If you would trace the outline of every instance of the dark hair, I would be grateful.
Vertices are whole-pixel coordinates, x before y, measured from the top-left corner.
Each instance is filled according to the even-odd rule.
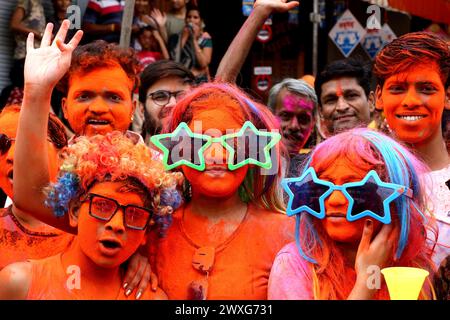
[[[152,135],[158,132],[160,128],[158,128],[154,120],[148,113],[145,107],[145,103],[147,98],[147,92],[150,87],[160,80],[169,77],[177,77],[188,84],[193,84],[195,78],[191,71],[181,64],[177,62],[169,60],[160,60],[148,65],[143,71],[140,77],[141,86],[139,88],[139,100],[144,106],[144,121],[142,129],[142,136],[145,137],[147,133]]]
[[[369,64],[360,59],[353,58],[349,58],[332,62],[326,66],[324,70],[316,76],[314,85],[320,107],[321,103],[321,99],[322,85],[328,81],[343,77],[347,77],[356,78],[358,83],[363,89],[368,98],[370,91],[370,84],[372,76],[371,68]]]
[[[415,32],[408,33],[394,40],[385,46],[376,57],[374,67],[374,74],[376,75],[378,84],[383,86],[385,80],[392,75],[406,70],[418,63],[426,64],[432,62],[436,62],[439,67],[441,75],[441,79],[444,85],[448,84],[448,77],[450,69],[450,52],[448,44],[437,36],[426,32]]]
[[[129,79],[133,81],[134,85],[131,94],[135,89],[139,87],[139,79],[140,65],[133,48],[123,48],[114,43],[108,43],[103,40],[97,40],[91,43],[77,47],[74,51],[72,57],[70,69],[57,85],[58,90],[67,95],[68,91],[70,77],[77,72],[87,73],[99,68],[112,66],[110,65],[117,62],[127,75]]]

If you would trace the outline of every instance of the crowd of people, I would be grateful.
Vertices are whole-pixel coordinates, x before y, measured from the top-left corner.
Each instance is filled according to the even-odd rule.
[[[372,64],[352,58],[331,62],[314,78],[286,78],[272,87],[266,104],[254,98],[234,83],[259,29],[270,15],[294,9],[298,1],[256,0],[252,12],[228,48],[214,76],[207,69],[212,56],[212,39],[205,30],[200,11],[186,0],[171,0],[172,12],[165,14],[151,7],[148,1],[136,0],[133,47],[119,47],[121,1],[89,1],[82,29],[72,33],[69,22],[57,9],[53,23],[26,24],[39,12],[38,0],[15,10],[12,24],[22,42],[16,51],[14,68],[23,70],[22,84],[9,90],[12,95],[0,112],[0,187],[10,201],[0,211],[0,299],[244,299],[334,300],[357,299],[390,299],[385,281],[378,287],[368,287],[369,269],[403,266],[425,269],[430,274],[419,295],[419,299],[450,299],[450,168],[448,115],[450,111],[450,45],[433,34],[422,32],[406,33],[385,46]],[[57,103],[64,122],[53,114]],[[68,5],[68,1],[54,1],[56,7]],[[374,74],[377,87],[370,86]]]

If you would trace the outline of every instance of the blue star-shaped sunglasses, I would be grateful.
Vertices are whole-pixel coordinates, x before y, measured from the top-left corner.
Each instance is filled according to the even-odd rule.
[[[287,215],[291,216],[304,211],[320,219],[325,218],[325,199],[335,191],[341,191],[349,203],[346,216],[348,221],[354,221],[366,217],[371,217],[385,224],[391,223],[390,203],[399,197],[405,195],[412,198],[412,190],[404,186],[392,183],[388,183],[381,181],[376,171],[372,170],[368,172],[366,176],[361,181],[346,183],[342,185],[336,185],[331,182],[319,179],[313,167],[309,167],[300,177],[283,179],[282,186],[289,196],[287,208]]]

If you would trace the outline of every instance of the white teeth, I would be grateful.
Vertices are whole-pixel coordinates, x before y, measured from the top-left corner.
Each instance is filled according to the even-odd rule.
[[[421,119],[425,117],[426,116],[397,116],[400,118],[407,121],[416,121]]]

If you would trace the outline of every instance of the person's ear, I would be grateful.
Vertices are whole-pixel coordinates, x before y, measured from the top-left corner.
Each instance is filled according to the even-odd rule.
[[[144,110],[145,112],[144,108],[144,104],[143,103],[139,101],[138,104],[138,109],[140,114],[143,115],[144,115]]]
[[[375,93],[375,109],[382,111],[384,106],[383,107],[382,92],[382,87],[379,85],[377,85]]]
[[[69,205],[69,218],[70,226],[74,228],[77,228],[78,226],[78,218],[79,210],[81,205]]]
[[[61,101],[61,103],[63,114],[65,119],[68,119],[67,104],[67,98],[65,97],[63,97]]]
[[[375,108],[375,103],[376,99],[374,91],[371,90],[368,97],[369,109],[371,115],[374,112]]]

